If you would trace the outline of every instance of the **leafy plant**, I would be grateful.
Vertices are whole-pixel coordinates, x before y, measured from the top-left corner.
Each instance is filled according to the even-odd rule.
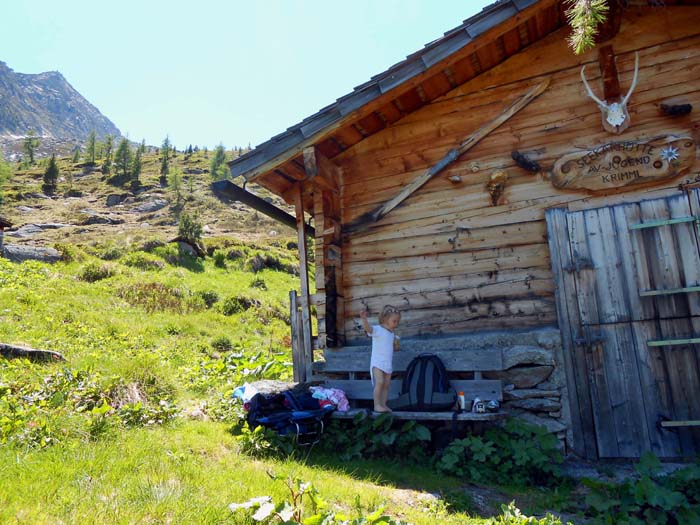
[[[80,279],[87,282],[94,282],[111,277],[115,274],[115,267],[110,264],[97,261],[91,261],[84,266],[79,274]]]
[[[552,514],[548,513],[542,518],[529,517],[522,514],[520,510],[516,507],[514,502],[509,503],[511,504],[501,506],[502,513],[499,517],[491,518],[485,523],[488,525],[563,525],[560,519]],[[571,525],[569,521],[566,525]]]
[[[138,306],[144,308],[147,312],[164,311],[171,311],[182,312],[185,310],[184,291],[158,282],[136,282],[136,283],[124,285],[117,290],[117,295],[133,306]]]
[[[520,485],[533,484],[549,485],[560,479],[559,465],[563,462],[556,438],[544,428],[531,425],[516,419],[509,419],[502,428],[488,430],[483,436],[472,436],[453,441],[445,450],[437,465],[439,471],[480,482],[484,481]]]
[[[585,500],[589,507],[588,512],[593,518],[593,524],[624,523],[630,525],[674,525],[700,523],[700,496],[698,490],[700,483],[700,464],[666,477],[661,475],[661,464],[657,457],[651,453],[644,453],[636,467],[640,479],[626,481],[618,485],[591,480],[583,480],[590,490]]]
[[[163,262],[159,257],[142,251],[137,251],[130,253],[124,257],[121,262],[128,266],[137,268],[141,270],[162,270],[165,266]]]
[[[384,458],[391,457],[418,462],[427,459],[426,444],[432,439],[428,428],[414,421],[397,421],[389,414],[382,415],[374,419],[368,417],[363,413],[359,413],[353,420],[349,421],[332,420],[324,433],[324,437],[320,444],[321,449],[334,454],[340,453],[341,459],[346,460],[380,457]]]
[[[287,478],[284,482],[289,492],[289,499],[275,504],[270,496],[257,497],[242,503],[233,503],[228,506],[233,513],[244,509],[255,522],[307,525],[400,525],[405,522],[395,520],[384,514],[383,509],[378,509],[365,516],[361,515],[351,519],[343,514],[331,512],[311,482],[305,482],[298,478]],[[267,472],[274,482],[283,479],[269,472]]]

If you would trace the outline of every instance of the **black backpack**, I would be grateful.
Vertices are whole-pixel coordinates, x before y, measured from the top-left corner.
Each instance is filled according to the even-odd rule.
[[[418,356],[409,363],[403,379],[401,392],[398,398],[388,403],[393,410],[418,411],[446,411],[451,410],[455,407],[456,399],[456,392],[449,382],[444,364],[437,355],[426,353]]]
[[[320,406],[319,401],[307,393],[296,397],[291,390],[279,393],[271,394],[256,393],[247,404],[248,410],[246,418],[251,429],[261,426],[271,429],[281,435],[292,435],[300,445],[310,445],[318,442],[324,430],[324,421],[334,409],[333,405]]]

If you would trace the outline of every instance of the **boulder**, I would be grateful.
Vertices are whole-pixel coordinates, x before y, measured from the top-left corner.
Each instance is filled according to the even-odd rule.
[[[5,235],[12,237],[16,237],[27,238],[42,232],[43,231],[41,227],[35,224],[27,224],[13,231],[6,231]]]
[[[128,196],[128,194],[111,194],[107,196],[106,201],[106,205],[107,207],[111,207],[122,203]]]
[[[560,398],[561,395],[559,391],[555,390],[526,389],[506,390],[504,389],[504,400],[516,400],[547,397],[554,398]]]
[[[546,412],[559,411],[561,408],[561,403],[550,398],[532,398],[528,399],[524,399],[509,401],[503,405],[507,408],[513,407],[536,412]]]
[[[53,263],[57,262],[61,259],[61,255],[57,250],[50,248],[34,246],[18,245],[14,245],[4,244],[2,251],[3,256],[13,262],[22,262],[28,260],[37,260],[42,262]]]
[[[543,365],[554,365],[555,361],[551,351],[535,346],[515,346],[503,350],[503,366],[505,370],[522,364]]]
[[[526,412],[519,415],[518,418],[532,424],[545,427],[551,433],[557,433],[565,431],[567,428],[567,426],[560,422],[556,420],[549,418],[541,417],[531,413]]]
[[[134,211],[141,213],[147,213],[156,211],[162,209],[170,203],[164,199],[154,198],[156,199],[149,200],[142,203],[133,208]]]
[[[554,369],[554,366],[534,366],[530,367],[517,367],[502,371],[484,372],[484,377],[488,379],[500,379],[506,383],[510,383],[514,384],[516,388],[531,388],[545,380],[549,377]]]

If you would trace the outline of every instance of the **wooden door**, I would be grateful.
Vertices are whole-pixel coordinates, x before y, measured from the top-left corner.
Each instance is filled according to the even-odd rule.
[[[695,190],[688,195],[684,193],[665,198],[575,212],[559,209],[548,210],[547,217],[553,269],[557,287],[557,310],[565,348],[565,359],[576,451],[588,457],[637,457],[649,450],[661,457],[691,456],[700,452],[700,429],[688,423],[700,419],[700,263],[699,234],[700,198]]]

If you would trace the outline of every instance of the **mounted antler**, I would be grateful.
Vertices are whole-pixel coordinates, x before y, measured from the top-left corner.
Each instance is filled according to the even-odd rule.
[[[585,73],[585,64],[581,69],[581,78],[589,97],[595,101],[602,113],[603,126],[608,132],[618,134],[623,132],[630,125],[630,117],[626,105],[636,85],[638,77],[639,57],[637,52],[635,52],[635,65],[633,79],[627,94],[619,101],[609,103],[596,97],[586,80]]]

